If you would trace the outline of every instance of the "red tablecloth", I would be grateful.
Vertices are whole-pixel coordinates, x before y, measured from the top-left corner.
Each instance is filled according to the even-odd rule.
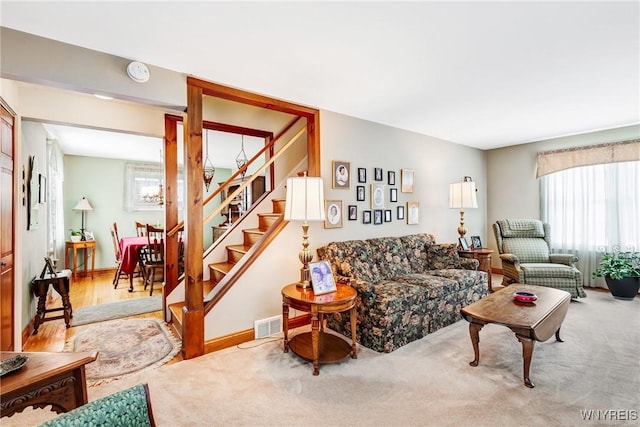
[[[122,257],[121,270],[130,276],[131,278],[139,261],[140,249],[148,245],[148,239],[145,235],[141,237],[127,237],[121,238],[120,246]]]

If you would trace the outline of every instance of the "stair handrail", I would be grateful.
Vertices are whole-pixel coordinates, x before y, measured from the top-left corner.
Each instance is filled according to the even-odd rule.
[[[241,168],[234,173],[224,182],[217,187],[203,202],[203,207],[212,200],[239,175],[246,170],[251,164],[268,150],[274,146],[284,134],[290,130],[302,117],[295,117],[267,144],[260,150]],[[230,195],[211,213],[203,220],[203,224],[207,223],[216,215],[220,212],[243,190],[254,180],[256,176],[268,166],[275,161],[276,157],[272,157],[273,161],[267,162],[245,181],[242,186],[237,189]],[[168,237],[175,235],[184,225],[184,221],[181,221],[167,232]],[[281,153],[285,149],[307,129],[304,126],[280,151]]]

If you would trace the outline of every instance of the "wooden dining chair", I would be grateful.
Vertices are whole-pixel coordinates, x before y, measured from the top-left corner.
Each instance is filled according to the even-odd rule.
[[[120,248],[120,240],[117,227],[117,223],[114,222],[110,230],[114,252],[116,265],[116,270],[113,281],[114,289],[116,289],[118,285],[120,278],[123,274],[125,278],[128,277],[127,273],[121,270],[122,260],[122,254]]]
[[[149,295],[151,296],[153,292],[153,284],[155,280],[155,275],[157,270],[164,272],[165,233],[164,229],[158,228],[148,224],[146,226],[146,232],[148,244],[141,256],[143,256],[144,261],[143,261],[145,273],[145,281],[144,290],[149,286],[150,288]]]
[[[135,222],[136,235],[139,237],[142,237],[147,235],[147,227],[146,229],[147,224],[136,221]]]

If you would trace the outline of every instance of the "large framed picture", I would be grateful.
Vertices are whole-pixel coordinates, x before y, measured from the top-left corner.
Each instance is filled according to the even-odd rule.
[[[342,213],[342,200],[325,200],[325,215],[324,228],[340,228],[343,226]]]
[[[341,161],[332,161],[332,171],[333,175],[332,184],[332,188],[337,189],[346,189],[350,188],[350,163]]]
[[[371,184],[371,209],[384,209],[385,205],[385,193],[384,184]]]
[[[310,272],[312,288],[315,295],[319,295],[337,291],[337,287],[333,275],[331,267],[328,261],[319,261],[315,262],[311,262],[308,264]]]
[[[413,193],[414,189],[414,170],[402,169],[401,172],[401,192],[406,193]]]
[[[413,202],[407,202],[407,209],[408,213],[407,218],[407,224],[412,225],[419,224],[419,202],[411,201]]]

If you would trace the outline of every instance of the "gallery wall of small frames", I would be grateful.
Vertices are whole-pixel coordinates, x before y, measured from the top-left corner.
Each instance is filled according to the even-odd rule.
[[[419,213],[420,203],[416,201],[399,202],[399,193],[410,194],[414,192],[415,171],[410,169],[386,170],[380,167],[358,167],[351,168],[351,162],[335,160],[332,163],[331,189],[345,190],[348,192],[342,200],[325,200],[325,228],[339,228],[344,226],[344,222],[353,221],[359,221],[363,224],[381,225],[395,221],[402,221],[410,225],[419,224]]]

